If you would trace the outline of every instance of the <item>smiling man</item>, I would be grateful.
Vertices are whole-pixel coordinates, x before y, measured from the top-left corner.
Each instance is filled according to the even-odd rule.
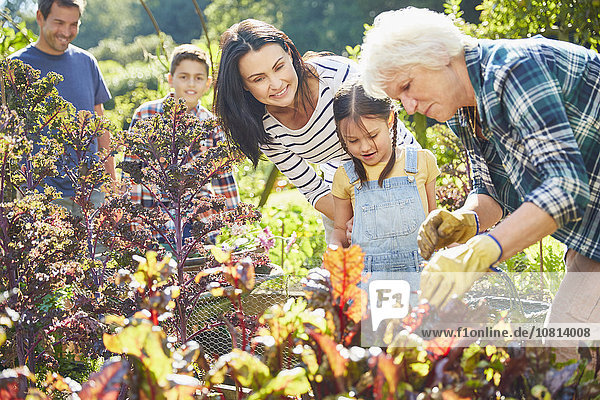
[[[36,20],[40,29],[38,41],[12,54],[9,58],[18,59],[41,71],[41,77],[45,76],[51,71],[61,74],[64,79],[56,85],[59,93],[63,98],[72,103],[77,110],[86,110],[103,115],[103,103],[110,99],[110,94],[99,69],[96,59],[88,52],[71,44],[77,35],[80,23],[80,18],[85,6],[85,0],[39,0]],[[71,199],[74,195],[74,190],[69,179],[65,175],[46,179],[47,183],[63,193],[62,205],[71,210],[76,208]],[[96,152],[100,148],[107,148],[110,143],[110,132],[106,131],[92,146],[92,151]],[[105,168],[114,181],[114,162],[111,157],[105,164]],[[96,204],[102,203],[103,195],[98,192],[92,197],[92,201]]]

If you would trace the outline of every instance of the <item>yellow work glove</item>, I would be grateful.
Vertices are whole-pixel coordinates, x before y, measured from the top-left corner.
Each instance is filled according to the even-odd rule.
[[[430,258],[434,251],[445,247],[453,243],[464,243],[469,239],[478,233],[479,226],[476,213],[472,211],[463,211],[459,210],[452,212],[442,209],[436,209],[430,213],[420,227],[417,239],[420,253],[423,258],[427,260]]]
[[[433,256],[421,273],[420,293],[420,299],[425,299],[432,305],[439,308],[444,306],[454,295],[461,295],[470,289],[473,283],[478,279],[496,263],[498,262],[502,254],[502,248],[498,241],[492,236],[488,234],[482,234],[472,238],[462,245],[440,251]]]

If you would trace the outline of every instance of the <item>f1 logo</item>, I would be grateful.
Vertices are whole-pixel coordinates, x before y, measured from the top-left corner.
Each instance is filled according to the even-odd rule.
[[[408,314],[409,308],[410,286],[408,282],[404,280],[374,280],[369,283],[368,289],[372,326],[373,331],[376,331],[382,320],[389,319],[399,319],[403,318]]]

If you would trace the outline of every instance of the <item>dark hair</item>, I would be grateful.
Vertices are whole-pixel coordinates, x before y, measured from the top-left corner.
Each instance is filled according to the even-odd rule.
[[[367,131],[360,117],[371,117],[384,119],[387,123],[390,113],[394,112],[394,106],[389,99],[376,99],[367,95],[361,83],[356,81],[345,84],[339,89],[334,98],[333,105],[333,110],[337,133],[341,144],[343,148],[352,158],[355,170],[362,184],[367,181],[366,171],[362,162],[351,155],[348,149],[342,132],[349,121],[349,120],[358,125],[365,133]],[[380,175],[378,179],[379,186],[382,186],[383,181],[390,173],[394,166],[396,160],[397,126],[397,119],[395,116],[392,131],[392,150],[390,158]]]
[[[38,0],[38,9],[42,14],[45,20],[47,18],[50,12],[52,6],[55,2],[59,5],[63,7],[76,7],[79,9],[80,17],[83,13],[85,8],[86,2],[85,0]]]
[[[234,143],[256,166],[261,155],[259,145],[271,143],[271,139],[264,130],[263,119],[265,112],[265,105],[254,98],[252,94],[244,89],[243,80],[240,75],[238,63],[242,56],[249,52],[258,50],[267,44],[274,43],[278,44],[292,57],[292,63],[298,77],[298,91],[295,97],[296,105],[303,104],[305,108],[312,103],[307,77],[311,75],[318,78],[305,63],[292,41],[285,33],[271,25],[262,21],[251,19],[247,19],[232,26],[222,34],[220,45],[222,51],[215,88],[216,92],[215,113],[219,118],[225,132]]]
[[[180,63],[184,60],[190,60],[205,64],[208,77],[210,65],[210,61],[206,52],[197,46],[192,44],[184,44],[179,46],[175,47],[171,55],[170,62],[170,73],[174,74],[175,70]]]

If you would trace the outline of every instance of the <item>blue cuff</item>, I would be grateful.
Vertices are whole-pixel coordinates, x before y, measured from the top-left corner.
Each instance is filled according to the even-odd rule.
[[[486,235],[493,239],[498,246],[500,250],[500,254],[498,258],[493,264],[495,264],[499,261],[502,256],[503,252],[503,249],[499,242],[495,237],[488,233]]]

